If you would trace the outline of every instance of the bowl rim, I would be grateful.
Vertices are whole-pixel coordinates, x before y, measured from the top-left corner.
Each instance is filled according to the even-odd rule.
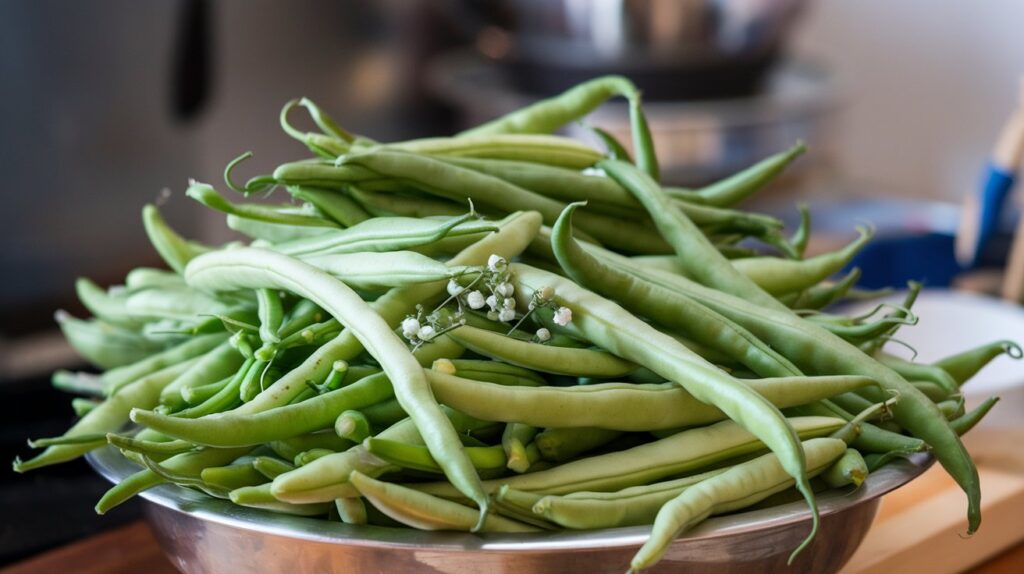
[[[431,532],[402,528],[347,524],[315,518],[292,516],[254,508],[242,507],[188,488],[165,484],[144,491],[140,496],[155,505],[201,520],[233,528],[320,543],[380,547],[431,547],[437,550],[468,550],[498,552],[534,553],[638,546],[647,540],[651,526],[637,526],[585,531],[558,531],[520,534],[496,533]],[[831,489],[816,495],[821,517],[837,513],[856,505],[872,501],[906,484],[926,471],[935,461],[929,453],[918,453],[892,462],[874,472],[856,491]],[[706,540],[739,536],[756,531],[810,522],[810,512],[801,500],[772,507],[713,517],[694,528],[681,538]],[[141,469],[109,445],[87,454],[87,461],[98,474],[115,484]]]

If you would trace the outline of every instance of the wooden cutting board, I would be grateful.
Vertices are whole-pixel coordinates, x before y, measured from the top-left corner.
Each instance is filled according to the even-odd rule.
[[[1024,541],[1024,428],[992,428],[980,427],[965,437],[965,443],[978,465],[982,488],[982,526],[974,536],[965,537],[965,499],[963,493],[938,464],[913,482],[883,499],[879,514],[861,546],[840,574],[889,574],[893,572],[927,572],[931,574],[949,574],[966,571],[991,559],[1002,552]]]

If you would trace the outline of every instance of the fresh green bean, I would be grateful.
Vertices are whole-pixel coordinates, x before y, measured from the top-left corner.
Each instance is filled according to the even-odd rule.
[[[632,559],[629,572],[634,573],[651,566],[659,560],[673,540],[686,530],[710,515],[743,508],[791,486],[792,479],[775,454],[767,454],[750,461],[739,464],[722,474],[707,479],[685,490],[676,498],[669,502],[659,511],[654,523],[651,536]],[[807,454],[807,473],[812,474],[823,470],[846,451],[845,443],[837,439],[819,438],[806,441],[803,446]],[[791,560],[806,545],[806,541],[791,554]]]
[[[337,418],[334,425],[335,432],[339,437],[347,439],[357,443],[361,442],[365,439],[373,434],[369,421],[365,415],[359,411],[350,409],[342,412]]]
[[[951,428],[961,436],[974,428],[999,400],[999,397],[990,397],[968,412],[956,418],[950,422]]]
[[[227,226],[231,229],[253,239],[259,239],[275,244],[332,233],[335,228],[329,227],[315,227],[274,223],[246,218],[228,214],[226,218]]]
[[[440,466],[425,447],[417,445],[412,445],[391,440],[371,437],[363,442],[368,452],[396,466],[426,472],[441,474],[442,470]],[[481,447],[465,447],[465,453],[479,472],[500,471],[506,467],[507,460],[502,447],[500,445]]]
[[[878,361],[903,377],[908,380],[931,382],[940,386],[950,395],[959,393],[959,386],[954,378],[942,368],[937,366],[911,362],[884,352],[876,356]]]
[[[142,337],[139,333],[96,320],[83,320],[75,318],[63,311],[57,311],[55,318],[66,340],[75,351],[90,363],[104,369],[111,369],[140,361],[162,350],[167,346],[165,342]]]
[[[740,172],[709,186],[696,190],[695,194],[702,198],[707,204],[722,207],[732,206],[755,193],[772,180],[797,158],[806,151],[806,146],[802,143],[798,143],[788,150],[769,157]],[[689,191],[673,190],[669,187],[669,193],[674,196],[683,196],[688,193],[694,193]]]
[[[840,488],[851,484],[855,487],[859,487],[867,478],[869,471],[866,463],[863,457],[856,449],[848,448],[845,453],[822,473],[819,477],[831,488]]]
[[[296,468],[292,463],[270,456],[258,456],[253,458],[252,463],[253,468],[254,468],[268,479],[272,480],[284,473],[292,471]]]
[[[367,524],[368,520],[366,507],[361,498],[354,497],[350,498],[343,498],[335,499],[335,506],[340,519],[347,524]]]
[[[527,134],[496,134],[486,135],[461,136],[454,138],[427,138],[402,142],[379,147],[364,147],[354,153],[361,153],[365,150],[383,149],[400,151],[426,155],[469,157],[526,161],[575,169],[582,169],[593,165],[602,158],[600,152],[590,146],[569,138],[555,135]]]
[[[448,336],[463,346],[479,354],[537,371],[574,376],[605,377],[617,377],[625,375],[635,370],[636,365],[603,351],[587,349],[560,348],[523,341],[467,325],[463,325],[449,332]]]
[[[186,240],[169,227],[156,206],[147,203],[142,213],[145,230],[150,241],[159,254],[172,270],[180,274],[189,260],[211,249],[196,242]]]
[[[393,251],[395,252],[330,254],[301,256],[303,261],[328,273],[356,289],[372,290],[384,287],[399,287],[412,284],[430,282],[453,278],[471,273],[474,269],[462,266],[450,267],[441,262],[421,254],[409,251]]]
[[[320,189],[300,186],[289,187],[289,192],[295,197],[313,205],[341,226],[350,227],[371,218],[370,214],[365,211],[360,205],[345,195],[332,190]]]
[[[595,427],[564,427],[560,428],[548,428],[538,434],[534,439],[540,455],[545,460],[555,462],[565,462],[576,458],[580,455],[606,445],[625,434],[621,431]]]
[[[234,204],[230,202],[221,195],[210,185],[192,181],[185,194],[206,206],[226,214],[272,223],[316,227],[339,228],[338,224],[321,216],[302,213],[291,213],[262,204]]]
[[[783,295],[778,298],[783,302],[792,309],[814,310],[823,308],[845,296],[859,280],[862,274],[859,268],[854,267],[837,281],[812,287],[802,292]]]
[[[1014,359],[1020,359],[1024,354],[1021,349],[1016,343],[1006,340],[1000,340],[945,358],[935,363],[934,366],[941,368],[951,376],[958,386],[962,386],[966,382],[991,361],[1002,354],[1006,354]]]
[[[298,516],[318,516],[328,514],[331,505],[325,503],[317,504],[304,504],[300,505],[282,502],[273,497],[269,482],[256,486],[246,486],[232,490],[229,495],[231,502],[238,505]]]
[[[676,383],[653,384],[607,383],[567,387],[515,387],[475,381],[430,370],[427,375],[432,391],[439,401],[477,418],[507,422],[518,422],[540,427],[596,427],[624,431],[645,431],[706,424],[726,418],[722,411],[698,400]],[[747,380],[746,385],[779,408],[809,403],[876,384],[871,379],[853,376],[824,376]]]
[[[161,388],[191,366],[196,359],[191,359],[181,363],[167,367],[144,377],[125,387],[117,394],[110,397],[83,417],[65,433],[63,437],[104,434],[103,440],[81,444],[53,446],[28,461],[15,460],[13,466],[15,472],[22,472],[74,459],[106,443],[106,433],[118,431],[127,421],[130,409],[137,406],[156,406]]]
[[[494,515],[487,515],[481,526],[476,512],[459,504],[436,498],[396,484],[391,484],[376,480],[354,469],[348,479],[359,493],[380,510],[392,518],[404,524],[425,530],[450,530],[494,532],[535,532],[536,528]]]
[[[532,441],[539,431],[536,427],[520,423],[510,423],[505,426],[502,436],[501,444],[507,460],[506,467],[518,473],[526,472],[539,456],[539,449]],[[529,446],[533,446],[533,456],[531,456]]]
[[[72,408],[76,416],[81,417],[94,409],[101,404],[101,401],[79,397],[74,397],[71,402]]]
[[[708,426],[684,431],[662,439],[625,450],[584,458],[543,470],[505,478],[484,481],[485,488],[492,493],[505,484],[518,490],[548,494],[566,494],[585,490],[598,491],[613,491],[691,472],[705,469],[715,464],[749,454],[764,452],[766,445],[732,421],[723,421]],[[844,420],[829,417],[796,417],[788,420],[801,440],[827,435],[842,427]],[[463,500],[462,495],[448,483],[437,482],[409,485],[420,491],[450,499]]]
[[[250,461],[225,466],[215,467],[209,467],[201,471],[200,478],[205,482],[229,490],[268,483],[268,479],[254,468]]]

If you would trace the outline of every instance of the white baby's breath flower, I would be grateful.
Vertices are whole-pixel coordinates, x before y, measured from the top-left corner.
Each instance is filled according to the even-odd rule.
[[[403,335],[408,339],[414,338],[420,329],[420,325],[418,321],[415,317],[407,317],[402,321],[401,326]]]
[[[550,331],[546,328],[541,328],[536,331],[535,336],[539,342],[545,342],[551,339],[551,335]]]
[[[494,310],[490,310],[492,311],[488,311],[486,315],[488,319],[494,321],[499,319],[499,313]]]
[[[545,286],[536,292],[536,299],[540,302],[545,302],[551,299],[554,295],[554,289],[549,286]]]
[[[455,279],[450,279],[446,287],[447,291],[449,295],[456,296],[463,292],[466,289],[460,285]]]
[[[496,310],[499,304],[496,296],[492,294],[486,298],[486,303],[488,307],[492,310]]]
[[[486,303],[483,295],[479,290],[474,290],[467,295],[466,300],[467,303],[471,309],[479,309],[483,307]]]
[[[514,320],[516,315],[514,309],[502,309],[498,315],[498,319],[503,322],[508,322]]]
[[[510,309],[514,310],[516,305],[516,303],[515,299],[511,298],[506,298],[503,302],[503,308],[506,309]]]
[[[417,338],[423,341],[428,341],[432,339],[436,334],[436,330],[431,325],[425,325],[420,328],[416,334]]]
[[[494,290],[496,294],[505,297],[511,297],[514,293],[514,286],[510,283],[506,282],[500,284],[496,286]]]
[[[503,271],[507,267],[507,263],[506,259],[496,254],[493,254],[489,256],[487,264],[488,269],[493,272],[499,272]]]
[[[564,326],[569,324],[572,320],[572,313],[570,308],[564,307],[559,307],[554,314],[553,319],[556,324],[560,326]]]

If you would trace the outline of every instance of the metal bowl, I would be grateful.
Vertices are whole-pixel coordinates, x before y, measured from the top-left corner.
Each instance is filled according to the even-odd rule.
[[[647,537],[650,527],[632,527],[595,531],[534,534],[477,535],[367,526],[354,526],[240,507],[186,488],[164,485],[144,492],[146,514],[160,544],[172,563],[184,573],[286,572],[290,574],[340,572],[544,573],[584,572],[590,574],[625,571],[633,554]],[[808,533],[811,518],[802,501],[712,518],[678,539],[652,572],[684,571],[721,574],[770,571],[786,568],[787,558]],[[890,464],[871,475],[858,491],[827,491],[817,497],[823,521],[817,537],[786,572],[835,572],[849,559],[867,532],[878,509],[881,496],[911,481],[930,466],[934,459],[924,454]],[[87,456],[97,473],[116,483],[140,469],[109,446]]]

